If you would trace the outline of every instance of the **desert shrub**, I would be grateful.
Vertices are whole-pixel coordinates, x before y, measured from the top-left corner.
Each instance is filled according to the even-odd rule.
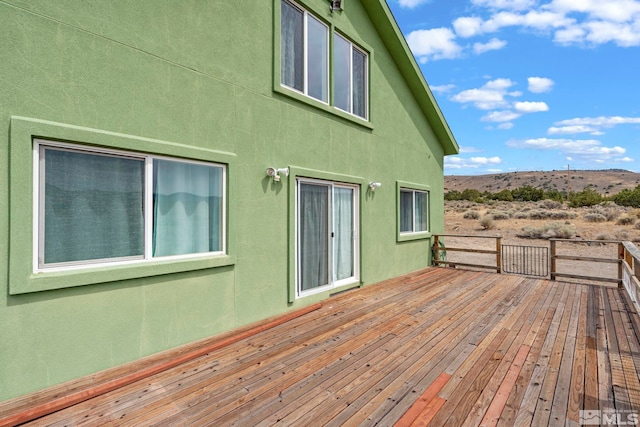
[[[486,216],[480,219],[480,226],[485,230],[495,229],[495,224],[492,217],[488,216]]]
[[[481,199],[482,199],[482,195],[478,190],[474,189],[466,189],[462,191],[461,195],[461,199],[471,201],[476,201],[476,202]]]
[[[640,222],[637,222],[634,226],[635,229],[640,230]]]
[[[550,219],[559,220],[573,219],[577,218],[577,213],[573,212],[565,211],[552,211],[548,214]]]
[[[640,208],[640,185],[633,190],[625,189],[612,196],[612,200],[617,204],[623,206],[629,206],[633,207]]]
[[[513,196],[511,191],[507,189],[503,190],[502,190],[494,195],[493,194],[493,198],[496,200],[502,201],[506,201],[508,202],[513,201]]]
[[[465,212],[463,216],[464,219],[471,219],[476,220],[480,219],[480,213],[476,210],[470,210],[466,212]]]
[[[628,232],[623,230],[624,231],[617,231],[615,236],[616,238],[616,240],[624,241],[629,240],[629,234]]]
[[[613,237],[608,233],[600,233],[595,236],[595,240],[602,240],[600,241],[607,240],[613,240]]]
[[[540,220],[548,218],[548,212],[544,210],[532,210],[528,212],[528,215],[531,220],[532,219],[536,220]]]
[[[521,231],[516,236],[524,238],[547,239],[553,238],[570,239],[576,237],[576,230],[571,224],[551,223],[541,227],[523,227]]]
[[[570,198],[570,206],[573,207],[594,206],[602,202],[602,196],[596,190],[591,187],[588,187],[581,191],[582,192],[573,193]]]
[[[491,218],[494,220],[506,220],[510,218],[510,215],[506,212],[499,211],[495,211],[491,213]]]
[[[631,216],[626,215],[619,218],[618,219],[616,223],[618,225],[633,225],[635,222],[635,218]]]
[[[528,212],[524,212],[520,211],[522,212],[517,212],[514,214],[514,218],[517,219],[525,219],[529,218],[529,214]]]
[[[547,199],[546,199],[539,202],[539,205],[544,208],[549,209],[559,209],[562,207],[562,203],[558,201]]]
[[[542,200],[544,194],[544,190],[533,187],[529,185],[525,185],[525,186],[515,189],[511,191],[514,200],[521,201],[537,201]]]
[[[583,219],[587,222],[594,222],[598,223],[607,221],[607,218],[603,215],[599,213],[592,212],[590,213],[586,213],[583,217]]]
[[[559,220],[574,219],[577,217],[577,213],[565,211],[543,210],[533,210],[529,212],[529,219],[541,220],[546,219]]]

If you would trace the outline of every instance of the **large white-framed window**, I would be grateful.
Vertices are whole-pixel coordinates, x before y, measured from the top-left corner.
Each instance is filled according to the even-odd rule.
[[[334,101],[335,107],[367,120],[368,102],[367,90],[368,86],[367,78],[368,74],[368,55],[361,49],[356,46],[346,38],[337,33],[334,33],[333,51]]]
[[[354,283],[359,281],[359,187],[355,185],[305,178],[298,178],[296,184],[296,287],[298,296],[304,296],[341,286]]]
[[[281,44],[280,48],[281,62],[281,84],[322,102],[328,104],[329,70],[329,27],[324,23],[292,1],[281,0]]]
[[[40,139],[35,139],[34,144],[35,177],[34,182],[34,270],[43,272],[115,264],[135,263],[159,259],[186,258],[197,256],[225,254],[226,166],[221,164],[72,144]]]
[[[400,188],[399,201],[399,230],[400,234],[420,233],[429,231],[429,217],[428,213],[429,205],[429,195],[428,191],[419,190],[407,188]]]

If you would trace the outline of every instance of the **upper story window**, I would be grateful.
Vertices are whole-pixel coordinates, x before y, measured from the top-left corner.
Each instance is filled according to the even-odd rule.
[[[35,147],[38,158],[37,231],[37,269],[82,267],[111,262],[142,261],[171,256],[192,256],[198,254],[223,254],[225,250],[224,224],[225,184],[226,169],[224,165],[110,150],[38,140]]]
[[[334,37],[334,103],[336,107],[340,109],[365,119],[367,118],[367,55],[345,38],[335,32]]]
[[[342,35],[291,0],[280,0],[281,8],[280,31],[280,86],[293,90],[358,118],[368,120],[369,87],[368,78],[369,54]],[[331,97],[329,93],[330,80],[333,90]],[[330,36],[332,37],[331,50],[329,44]],[[332,62],[328,61],[331,54]]]
[[[304,10],[287,1],[283,0],[281,4],[281,83],[285,86],[294,89],[323,102],[328,103],[328,40],[329,27]]]
[[[428,231],[428,192],[417,190],[402,188],[400,190],[400,233],[415,233]]]

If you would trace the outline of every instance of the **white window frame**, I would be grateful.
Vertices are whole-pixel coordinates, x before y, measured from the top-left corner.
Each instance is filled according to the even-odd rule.
[[[334,37],[339,37],[350,45],[349,65],[349,104],[349,110],[345,110],[337,106],[333,103],[335,108],[361,119],[368,120],[369,98],[369,85],[368,80],[369,58],[369,54],[365,51],[353,43],[348,38],[337,32],[334,32]],[[354,91],[353,68],[353,53],[354,49],[364,55],[365,59],[365,66],[363,80],[364,78],[364,98],[365,96],[364,116],[357,115],[353,111],[354,107],[353,98]],[[341,76],[336,76],[334,69],[333,78],[334,86],[336,80],[343,77]]]
[[[400,230],[399,235],[408,235],[422,233],[429,233],[430,227],[430,211],[429,213],[430,205],[430,198],[429,191],[423,190],[419,190],[410,188],[400,187],[400,201],[401,199],[401,195],[403,192],[412,194],[411,215],[412,219],[412,230],[408,231],[404,231]],[[418,193],[425,194],[426,198],[426,229],[424,230],[417,230],[417,221],[415,213],[416,199],[416,194]],[[400,203],[398,225],[400,227],[401,223],[402,213],[402,204]]]
[[[293,1],[289,0],[281,0],[281,4],[283,1],[303,13],[303,48],[304,52],[303,57],[303,90],[301,91],[284,83],[281,78],[280,82],[281,86],[294,91],[329,106],[330,61],[331,48],[330,41],[330,27],[324,22]],[[325,76],[326,74],[325,91],[323,95],[326,100],[319,99],[309,95],[309,65],[308,54],[309,52],[308,23],[309,18],[315,20],[326,28],[326,43],[327,49],[325,61],[326,65]],[[282,41],[280,47],[282,50]]]
[[[176,260],[226,255],[227,247],[226,225],[227,221],[227,178],[228,170],[225,164],[186,159],[168,156],[146,154],[84,145],[67,143],[44,139],[34,139],[33,150],[33,170],[34,174],[33,187],[33,269],[34,273],[64,271],[96,267],[117,266],[143,263],[161,260]],[[74,261],[52,264],[44,264],[43,258],[44,244],[44,193],[43,189],[44,181],[41,182],[41,176],[44,165],[40,157],[41,150],[47,147],[83,153],[112,156],[139,160],[144,161],[144,186],[143,190],[144,204],[143,232],[144,236],[144,255],[122,258],[111,258],[104,260],[92,260]],[[164,256],[152,256],[153,207],[153,159],[218,167],[222,169],[221,195],[221,213],[220,225],[221,251]]]
[[[360,207],[360,186],[353,184],[343,183],[310,178],[296,178],[295,227],[295,280],[296,298],[300,298],[316,294],[344,286],[359,282],[360,278],[360,223],[359,219]],[[329,229],[333,231],[334,213],[333,209],[334,201],[334,188],[346,188],[354,191],[353,198],[354,207],[353,214],[354,233],[353,238],[354,262],[353,267],[354,275],[350,277],[333,282],[333,252],[332,237],[328,235],[329,248],[328,259],[328,284],[326,285],[303,291],[300,288],[299,255],[299,214],[300,184],[305,183],[325,186],[329,187],[331,205],[328,213]]]

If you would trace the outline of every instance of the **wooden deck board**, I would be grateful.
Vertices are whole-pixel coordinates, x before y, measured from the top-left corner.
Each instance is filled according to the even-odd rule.
[[[481,425],[483,419],[494,426],[577,424],[579,410],[640,410],[640,321],[620,289],[445,268],[432,268],[332,297],[320,309],[130,385],[25,424],[34,426],[57,425],[252,425],[393,425],[412,409],[411,421],[402,425]],[[438,386],[426,401],[418,402],[436,381]],[[11,402],[0,404],[0,419],[11,406]],[[38,397],[24,397],[19,404],[44,398],[49,391]]]

